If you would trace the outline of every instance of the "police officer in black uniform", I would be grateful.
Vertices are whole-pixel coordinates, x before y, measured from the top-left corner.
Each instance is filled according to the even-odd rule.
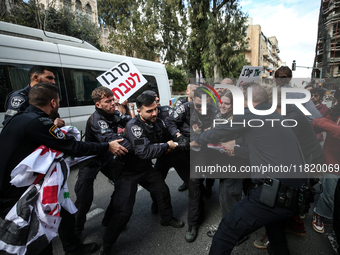
[[[108,143],[93,143],[76,141],[75,139],[65,136],[58,127],[53,124],[53,119],[58,115],[59,101],[58,89],[55,85],[47,83],[40,83],[31,88],[29,96],[30,105],[25,112],[17,114],[7,122],[0,135],[0,152],[1,156],[0,163],[0,217],[4,219],[6,215],[25,191],[27,187],[18,188],[10,184],[10,174],[17,164],[30,154],[41,145],[63,152],[68,155],[76,156],[99,155],[106,153],[109,149],[113,154],[122,155],[127,150],[118,144],[119,140]],[[87,244],[81,244],[74,230],[74,215],[69,214],[66,210],[62,209],[61,214],[62,220],[59,229],[59,235],[63,245],[64,251],[68,254],[90,254],[97,250],[97,244],[93,243]],[[40,254],[52,254],[52,243]]]
[[[167,119],[167,123],[171,134],[179,139],[179,144],[193,138],[193,137],[207,129],[211,128],[214,119],[218,112],[218,108],[210,103],[210,96],[199,86],[195,91],[193,101],[184,104],[178,107],[174,112],[173,116]],[[188,221],[189,226],[185,238],[187,242],[192,242],[196,239],[198,227],[203,218],[204,204],[202,195],[205,189],[203,185],[204,179],[200,175],[200,178],[195,178],[191,177],[189,181],[189,198]],[[200,166],[200,163],[204,165],[205,155],[208,149],[204,148],[200,152],[186,151],[187,161],[194,162]],[[207,95],[207,115],[202,114],[202,95]],[[213,182],[208,182],[207,189],[211,188]]]
[[[190,167],[190,163],[186,155],[183,151],[185,151],[185,145],[188,150],[188,143],[185,143],[183,148],[182,144],[179,145],[179,149],[171,153],[163,155],[158,158],[154,166],[155,170],[160,171],[164,179],[165,179],[170,168],[174,167],[176,171],[184,183],[188,183],[190,173],[189,169]],[[157,94],[151,90],[147,90],[142,93],[144,94],[148,94],[154,97],[156,101],[158,109],[158,115],[157,117],[161,119],[165,122],[168,117],[172,115],[173,109],[168,106],[161,106],[159,102],[160,101]],[[157,204],[155,198],[153,198],[153,202],[151,208],[151,212],[155,215],[158,211]],[[174,137],[176,141],[178,140],[176,135],[176,137]]]
[[[117,126],[120,125],[124,127],[131,117],[127,115],[122,115],[119,111],[115,110],[114,96],[112,91],[108,88],[102,86],[95,89],[92,93],[92,98],[95,104],[95,111],[89,118],[87,122],[85,134],[85,141],[94,142],[108,142],[122,138],[117,135]],[[84,229],[84,225],[86,221],[86,216],[91,206],[93,199],[93,183],[99,171],[100,171],[111,180],[114,181],[119,177],[120,173],[115,166],[115,161],[111,153],[108,152],[80,163],[79,166],[78,178],[75,187],[75,192],[77,196],[75,203],[78,209],[76,216],[76,233],[80,236]],[[125,138],[120,144],[127,149],[132,149],[130,144]],[[103,225],[107,226],[109,219],[104,219]]]
[[[180,228],[184,226],[184,222],[173,217],[169,188],[164,181],[161,173],[153,169],[151,159],[159,157],[168,152],[169,153],[176,148],[176,144],[171,140],[164,122],[157,118],[158,109],[154,97],[147,94],[141,94],[136,100],[139,115],[128,122],[125,128],[124,135],[130,142],[133,148],[128,154],[116,161],[122,160],[124,170],[118,179],[115,184],[115,190],[111,202],[114,210],[109,224],[103,238],[103,245],[100,254],[103,255],[110,254],[111,248],[128,222],[132,213],[137,189],[137,184],[139,183],[148,190],[156,200],[161,214],[161,225],[166,226],[171,226],[176,228]]]
[[[211,255],[224,254],[230,254],[235,244],[245,236],[253,232],[263,226],[265,226],[271,247],[276,254],[289,254],[287,243],[284,232],[287,219],[297,213],[298,199],[298,193],[300,188],[308,183],[305,173],[295,172],[290,174],[283,171],[273,171],[265,173],[260,171],[256,172],[252,172],[252,180],[258,184],[258,188],[251,190],[246,198],[235,204],[231,212],[224,218],[223,218],[213,239],[210,251]],[[299,148],[298,142],[291,128],[280,125],[281,121],[285,119],[277,112],[265,116],[252,114],[249,109],[245,109],[245,115],[234,115],[233,124],[219,125],[212,129],[202,133],[191,142],[191,146],[203,145],[209,143],[216,143],[224,139],[228,139],[232,140],[235,135],[241,135],[249,150],[249,157],[251,166],[267,166],[278,167],[282,166],[286,167],[303,165],[304,161],[302,152]],[[268,95],[265,89],[258,85],[251,86],[253,98],[253,106],[258,110],[268,110],[271,106],[267,103],[268,99]],[[248,125],[249,121],[254,119],[262,120],[264,125],[260,127],[252,127]],[[276,119],[280,120],[273,125],[268,119]],[[245,101],[247,101],[247,95],[245,91]]]
[[[44,82],[55,84],[55,77],[51,68],[43,66],[35,66],[30,69],[29,74],[30,83],[24,88],[20,90],[15,91],[7,96],[5,104],[6,113],[4,118],[3,125],[13,116],[18,112],[24,111],[29,105],[29,94],[30,90],[34,85],[39,83]],[[58,117],[54,121],[55,126],[61,127],[65,125],[64,121]]]

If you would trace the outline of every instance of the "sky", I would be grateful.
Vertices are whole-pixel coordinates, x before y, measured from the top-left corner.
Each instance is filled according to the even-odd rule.
[[[276,36],[280,51],[279,58],[291,68],[293,60],[296,60],[297,66],[312,67],[314,62],[318,25],[318,20],[321,1],[319,0],[287,0],[283,1],[273,0],[240,0],[241,10],[253,18],[253,25],[260,25],[263,33],[267,37]],[[311,69],[297,67],[295,72],[293,70],[293,77],[298,78],[306,78],[306,80],[310,80],[311,74]]]

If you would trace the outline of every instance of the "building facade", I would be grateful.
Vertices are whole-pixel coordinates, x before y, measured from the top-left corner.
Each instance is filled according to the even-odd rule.
[[[249,18],[247,24],[248,27],[247,32],[247,38],[249,41],[249,45],[246,54],[247,64],[253,66],[263,66],[263,71],[260,80],[262,83],[273,84],[274,73],[280,66],[285,65],[285,62],[282,62],[279,56],[280,51],[278,45],[278,39],[274,36],[270,37],[266,37],[261,30],[261,25],[253,25],[252,18]]]
[[[73,12],[83,14],[83,15],[87,15],[90,20],[94,23],[98,23],[98,19],[97,2],[96,0],[40,0],[39,3],[41,4],[42,8],[53,7],[56,9],[59,9],[63,7],[67,7],[71,9]]]
[[[313,70],[312,78],[318,78],[322,76],[321,78],[329,78],[340,77],[340,0],[322,0],[321,3],[319,15],[318,30],[318,36],[316,46],[316,52],[315,56],[314,65],[317,68]]]

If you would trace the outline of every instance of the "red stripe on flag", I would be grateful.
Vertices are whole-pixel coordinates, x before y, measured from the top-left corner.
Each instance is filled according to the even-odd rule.
[[[48,204],[57,203],[58,201],[58,185],[54,186],[48,186],[44,187],[43,191],[43,195],[42,202],[44,204]]]

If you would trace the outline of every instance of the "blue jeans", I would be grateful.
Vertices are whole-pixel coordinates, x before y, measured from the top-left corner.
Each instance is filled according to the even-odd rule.
[[[320,195],[319,199],[315,208],[314,207],[314,212],[321,216],[326,218],[329,219],[333,219],[334,203],[334,196],[336,187],[338,180],[340,177],[340,175],[330,173],[326,173],[323,180],[323,191]]]

